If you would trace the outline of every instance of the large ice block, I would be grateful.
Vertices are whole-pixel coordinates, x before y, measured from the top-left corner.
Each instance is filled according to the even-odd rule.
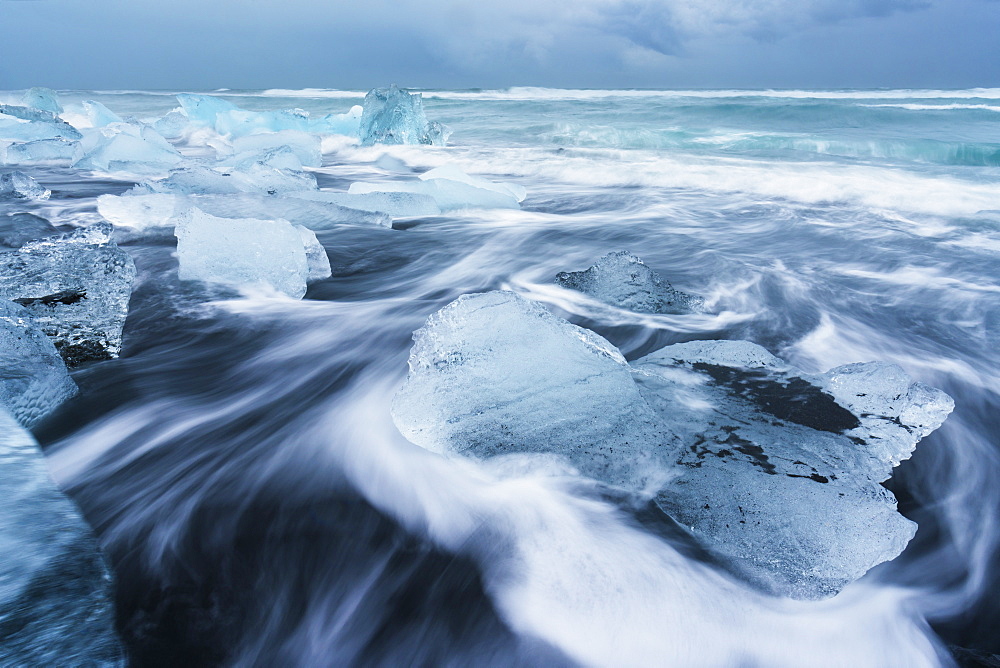
[[[31,241],[60,233],[48,220],[33,214],[21,212],[20,213],[0,214],[0,246],[9,249],[16,249]]]
[[[144,174],[151,173],[162,173],[172,168],[182,161],[181,155],[169,142],[151,127],[134,125],[129,123],[113,123],[105,126],[89,130],[80,143],[73,166],[78,169],[98,170],[108,172],[124,172]]]
[[[60,114],[64,111],[58,100],[57,94],[51,89],[40,87],[34,87],[26,91],[22,99],[22,104],[27,107],[49,112],[53,114]]]
[[[132,190],[136,194],[164,193],[185,194],[222,194],[253,193],[265,195],[276,195],[317,188],[316,178],[312,173],[276,168],[253,161],[236,167],[225,167],[211,168],[203,166],[187,167],[172,171],[166,179],[144,182]]]
[[[330,114],[314,118],[306,111],[299,109],[272,111],[245,111],[220,98],[205,95],[183,94],[177,96],[181,106],[181,112],[192,126],[211,127],[220,134],[232,137],[239,137],[270,132],[293,131],[317,134],[336,134],[357,136],[362,111],[361,107],[355,107],[343,114]],[[175,116],[162,119],[164,127],[180,134],[179,119]]]
[[[19,141],[30,141],[59,138],[77,140],[82,137],[80,132],[51,112],[25,107],[0,104],[0,139],[9,139]]]
[[[305,294],[310,272],[303,236],[297,228],[285,220],[265,220],[222,218],[210,215],[196,208],[192,208],[177,218],[175,231],[178,241],[179,276],[183,280],[196,280],[240,286],[266,285],[293,298],[299,299]]]
[[[431,144],[444,145],[448,134],[440,124],[429,124],[423,109],[422,98],[419,93],[412,94],[391,84],[388,88],[377,88],[370,91],[365,97],[359,131],[362,145],[383,144]]]
[[[0,666],[88,666],[108,668],[125,665],[124,653],[116,634],[111,577],[92,532],[73,503],[60,492],[48,472],[44,458],[36,442],[10,415],[0,408],[0,635]]]
[[[879,484],[891,476],[892,467],[910,456],[918,440],[941,424],[954,407],[950,397],[939,391],[911,381],[898,366],[878,363],[850,364],[817,376],[804,375],[753,343],[742,341],[705,341],[671,345],[634,362],[637,383],[648,404],[680,434],[686,446],[678,463],[679,474],[657,495],[656,504],[715,550],[734,559],[741,568],[779,594],[808,599],[833,595],[877,564],[897,557],[913,535],[917,526],[896,512],[894,495]]]
[[[131,290],[136,271],[131,257],[110,241],[112,225],[101,222],[68,234],[48,237],[25,244],[17,250],[0,253],[0,297],[23,305],[42,331],[51,338],[62,356],[70,366],[89,360],[114,358],[120,352],[122,330],[127,313]]]
[[[298,130],[284,130],[276,132],[267,132],[248,135],[234,138],[231,142],[233,153],[237,156],[245,156],[263,153],[273,149],[288,148],[298,159],[301,166],[320,167],[322,163],[321,143],[318,137]]]
[[[441,210],[433,198],[426,194],[403,192],[377,192],[358,194],[317,190],[289,193],[291,197],[334,204],[351,209],[373,212],[381,212],[393,218],[405,218],[440,215]]]
[[[79,147],[79,143],[68,139],[55,138],[15,143],[8,146],[2,155],[3,162],[8,165],[22,165],[43,162],[67,162],[73,159]]]
[[[113,112],[101,103],[93,100],[87,100],[82,103],[88,119],[93,127],[102,127],[117,123],[123,122],[122,118]]]
[[[663,510],[744,575],[773,593],[806,599],[828,597],[875,566],[898,555],[913,535],[916,525],[897,513],[894,496],[880,485],[900,460],[909,457],[918,440],[940,425],[954,407],[948,395],[911,380],[896,366],[877,363],[851,364],[814,376],[796,371],[760,347],[745,341],[703,341],[669,346],[628,366],[610,342],[559,319],[538,305],[507,292],[463,296],[434,315],[415,333],[408,377],[393,401],[392,414],[398,428],[412,441],[433,451],[484,458],[515,454],[560,456],[583,474],[629,491],[649,493]]]
[[[343,224],[372,225],[391,227],[392,219],[383,214],[348,208],[332,203],[299,199],[300,192],[289,197],[265,196],[250,194],[222,195],[181,195],[157,193],[147,194],[101,195],[97,200],[98,210],[102,217],[116,225],[140,233],[144,232],[157,233],[174,226],[176,217],[194,206],[206,213],[223,218],[282,219],[315,230],[324,230]]]
[[[576,272],[560,272],[556,277],[556,282],[563,287],[584,293],[602,302],[640,313],[661,314],[680,314],[700,311],[704,303],[701,298],[678,291],[635,256],[625,250],[608,254],[587,270]]]
[[[0,174],[0,200],[47,200],[52,192],[39,184],[32,177],[22,171],[11,171]]]
[[[666,478],[677,456],[678,441],[641,397],[622,354],[602,337],[557,318],[543,307],[512,292],[499,291],[463,296],[430,317],[424,327],[415,332],[407,379],[392,401],[392,415],[397,426],[408,439],[434,452],[469,455],[480,458],[529,453],[552,453],[563,457],[587,476],[634,491],[656,491]]]
[[[25,428],[30,428],[64,401],[76,393],[76,386],[69,376],[64,363],[52,342],[35,324],[26,309],[5,299],[0,299],[0,413],[6,408]]]
[[[516,209],[520,207],[518,201],[514,196],[491,189],[482,188],[462,182],[439,178],[427,179],[429,180],[401,181],[362,182],[352,183],[348,190],[349,194],[404,192],[425,195],[431,197],[442,211],[448,211],[469,208],[495,208]]]
[[[420,180],[445,179],[460,182],[478,188],[489,190],[513,197],[517,202],[521,202],[528,196],[525,188],[517,184],[502,182],[493,182],[481,177],[470,176],[455,165],[447,164],[440,167],[434,168],[419,175]]]

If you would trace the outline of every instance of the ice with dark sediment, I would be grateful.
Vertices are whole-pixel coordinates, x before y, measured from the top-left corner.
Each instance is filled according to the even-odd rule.
[[[78,142],[60,138],[42,139],[33,141],[13,143],[4,150],[0,150],[0,162],[9,165],[23,165],[44,162],[67,162],[73,160],[79,146]]]
[[[702,311],[703,299],[677,290],[637,257],[626,251],[608,253],[587,270],[575,272],[560,272],[556,277],[556,281],[560,286],[583,293],[604,303],[639,313],[658,314],[682,314]]]
[[[508,291],[463,296],[434,315],[415,333],[408,377],[393,401],[392,415],[401,432],[415,443],[437,452],[485,458],[516,454],[559,456],[585,475],[632,492],[644,493],[737,571],[773,593],[806,599],[829,597],[879,563],[895,558],[914,534],[915,525],[897,513],[894,496],[880,485],[899,461],[910,456],[918,440],[939,426],[954,406],[945,393],[912,381],[897,366],[877,363],[851,364],[814,376],[796,371],[757,345],[743,341],[695,342],[666,347],[628,366],[618,350],[601,337],[559,319],[540,306]]]
[[[56,92],[50,89],[41,87],[33,87],[26,91],[22,98],[22,104],[27,107],[44,111],[54,114],[62,114],[63,108],[59,101]]]
[[[423,144],[444,145],[447,139],[448,131],[438,123],[428,123],[423,107],[422,96],[391,85],[390,87],[373,89],[366,95],[363,105],[363,111],[360,121],[359,136],[363,145],[382,144]]]
[[[529,453],[551,453],[562,456],[586,476],[637,492],[658,490],[668,477],[678,454],[679,441],[641,397],[624,356],[604,338],[556,317],[540,305],[511,292],[501,291],[462,296],[430,317],[424,327],[415,332],[407,379],[392,401],[392,415],[397,426],[409,440],[435,452],[484,458]]]
[[[9,249],[16,249],[31,241],[58,234],[59,230],[44,218],[30,213],[18,212],[19,213],[0,214],[0,246]]]
[[[59,138],[74,140],[79,140],[82,136],[80,132],[51,112],[27,107],[0,104],[0,139],[6,139],[18,141],[30,141]]]
[[[632,363],[638,387],[649,405],[680,434],[685,445],[676,476],[657,494],[656,503],[707,545],[736,561],[737,566],[775,592],[797,598],[813,599],[833,595],[875,565],[898,557],[914,534],[917,526],[897,512],[895,497],[880,484],[891,476],[893,467],[910,456],[919,440],[942,424],[954,405],[945,393],[912,381],[898,366],[881,363],[848,364],[819,375],[803,374],[754,344],[743,341],[709,341],[671,345]]]
[[[104,195],[97,198],[98,211],[104,218],[129,235],[135,236],[171,234],[177,218],[192,207],[217,217],[244,219],[281,219],[315,230],[329,229],[341,225],[368,225],[391,227],[392,219],[385,214],[350,208],[331,203],[301,199],[296,191],[290,197],[268,196],[245,193],[229,195],[177,195],[168,193]]]
[[[210,215],[193,207],[177,217],[175,229],[180,278],[241,287],[265,286],[296,299],[304,296],[308,283],[320,270],[314,235],[308,240],[300,228],[284,220],[266,220],[223,218]],[[310,264],[310,253],[314,256]]]
[[[177,149],[151,127],[122,122],[90,129],[80,142],[73,164],[74,168],[111,172],[126,172],[142,174],[165,172],[176,166],[183,159]]]
[[[0,666],[79,666],[108,667],[125,665],[124,653],[116,632],[111,577],[92,532],[73,503],[61,493],[49,474],[42,452],[30,434],[0,407],[0,633]]]
[[[41,185],[29,175],[20,171],[11,171],[0,174],[0,200],[45,200],[50,197],[51,191]]]
[[[62,356],[70,366],[89,360],[117,357],[121,347],[122,332],[136,271],[131,257],[111,241],[112,225],[102,222],[66,234],[51,236],[27,243],[16,250],[0,253],[0,297],[23,305],[40,329],[51,338]]]
[[[0,299],[0,411],[7,410],[26,428],[31,428],[64,401],[76,393],[76,386],[69,376],[64,363],[51,340],[38,328],[25,308],[5,299]]]

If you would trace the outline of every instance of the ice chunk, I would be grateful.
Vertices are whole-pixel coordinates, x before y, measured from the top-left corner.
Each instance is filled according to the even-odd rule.
[[[264,168],[300,172],[303,167],[300,157],[287,146],[282,146],[255,153],[244,153],[232,156],[215,165],[217,170],[228,171],[246,172],[256,169]]]
[[[215,127],[216,119],[220,113],[224,114],[237,109],[235,105],[220,98],[205,95],[187,94],[178,94],[177,98],[183,112],[192,124]]]
[[[479,177],[470,176],[457,167],[449,164],[429,170],[418,177],[422,180],[446,179],[511,196],[520,203],[526,198],[527,191],[524,187],[513,183],[495,182]]]
[[[45,111],[55,114],[59,114],[64,111],[58,100],[57,94],[51,89],[39,87],[34,87],[26,91],[22,99],[23,105],[27,107]]]
[[[231,143],[233,151],[236,156],[243,156],[262,153],[272,149],[287,148],[297,157],[301,166],[318,167],[322,165],[321,143],[318,137],[296,130],[282,130],[284,131],[255,134],[234,138]]]
[[[701,298],[678,291],[635,256],[625,250],[608,254],[586,271],[574,272],[561,272],[556,277],[556,282],[563,287],[584,293],[602,302],[636,312],[655,314],[680,314],[700,311],[704,303]]]
[[[310,270],[302,234],[296,227],[284,220],[235,219],[215,217],[194,207],[177,218],[175,231],[178,241],[179,276],[183,280],[197,280],[234,285],[254,285],[265,284],[293,298],[301,298],[305,293]]]
[[[360,182],[351,184],[348,193],[353,194],[405,192],[429,196],[434,200],[442,211],[448,211],[467,208],[500,208],[515,209],[519,208],[518,201],[512,195],[478,187],[457,181],[436,178],[416,181],[388,181],[364,183]]]
[[[447,138],[446,130],[439,124],[429,125],[423,109],[422,98],[419,93],[413,94],[392,85],[390,87],[373,89],[365,97],[359,131],[362,144],[430,144],[443,145]]]
[[[7,147],[4,156],[4,162],[9,165],[17,165],[41,162],[68,161],[73,159],[79,146],[78,142],[60,138],[46,139],[27,142],[16,143]]]
[[[0,620],[3,626],[3,640],[0,644],[0,666],[125,666],[124,655],[115,631],[111,578],[92,533],[73,503],[60,492],[49,475],[44,458],[36,442],[10,415],[0,409]]]
[[[298,230],[305,250],[308,270],[307,281],[311,282],[323,280],[332,276],[332,271],[329,259],[325,249],[313,231],[301,225],[293,226]]]
[[[58,138],[77,140],[82,137],[80,132],[50,112],[31,108],[0,104],[0,139],[10,139],[20,141],[31,141]]]
[[[894,465],[911,454],[917,441],[942,423],[954,406],[946,394],[911,381],[897,366],[877,363],[847,365],[818,376],[802,374],[748,341],[710,341],[670,345],[633,363],[639,389],[649,405],[678,432],[685,444],[679,463],[679,474],[657,495],[656,504],[715,550],[733,559],[746,573],[775,592],[797,598],[813,599],[832,595],[874,566],[898,556],[915,532],[915,525],[896,512],[895,497],[879,483],[889,478]]]
[[[51,191],[38,184],[31,176],[19,171],[13,171],[0,174],[0,200],[6,199],[15,200],[45,200],[50,197]]]
[[[30,428],[64,401],[76,393],[76,387],[68,374],[64,363],[52,342],[35,325],[26,309],[5,299],[0,299],[0,413],[5,408],[25,427]]]
[[[197,195],[149,194],[101,195],[97,201],[99,214],[117,226],[129,228],[134,232],[156,232],[175,226],[174,218],[194,206],[211,215],[225,218],[282,219],[315,230],[324,230],[343,224],[374,225],[390,227],[393,221],[386,215],[347,208],[331,203],[307,201],[297,197],[298,193],[293,193],[294,197],[261,196],[250,194],[226,195]]]
[[[238,137],[271,132],[292,131],[319,134],[337,134],[357,136],[362,111],[361,107],[355,107],[345,114],[330,114],[316,118],[311,117],[308,112],[298,109],[260,112],[243,110],[222,99],[203,95],[183,94],[177,96],[186,120],[196,126],[209,127],[223,135]],[[169,121],[171,128],[177,127],[179,122],[175,117]]]
[[[307,190],[317,189],[316,177],[310,173],[276,168],[253,161],[235,168],[221,167],[214,169],[201,166],[184,168],[172,171],[167,178],[156,181],[147,181],[134,188],[135,194],[165,193],[186,194],[224,194],[251,193],[274,195]]]
[[[431,316],[414,337],[407,379],[393,400],[392,415],[397,426],[408,439],[432,451],[451,454],[467,454],[480,458],[519,453],[554,453],[566,458],[585,475],[635,491],[659,488],[677,456],[676,437],[664,426],[639,393],[627,363],[618,350],[600,336],[555,317],[543,307],[509,291],[465,295]]]
[[[290,193],[290,196],[319,202],[326,202],[353,209],[372,212],[382,212],[393,218],[405,218],[440,215],[441,210],[434,199],[428,195],[405,192],[376,192],[361,194],[342,193],[318,190]]]
[[[81,141],[73,166],[79,169],[86,169],[110,172],[156,173],[169,170],[183,159],[175,148],[152,128],[148,126],[140,126],[127,123],[113,123],[106,126],[89,131]]]
[[[28,213],[13,213],[0,215],[0,246],[8,248],[18,248],[31,241],[60,233],[47,219]]]
[[[164,137],[168,139],[176,139],[182,136],[189,125],[191,121],[180,109],[176,109],[169,112],[153,123],[153,128]]]
[[[110,125],[114,123],[122,123],[123,119],[99,102],[93,100],[89,100],[82,103],[88,118],[93,127],[102,127]]]
[[[92,359],[105,359],[117,356],[120,350],[122,329],[127,312],[135,270],[131,257],[110,241],[112,225],[101,222],[65,235],[53,236],[27,243],[17,250],[0,253],[0,297],[23,305],[42,331],[52,338],[61,355],[70,366]]]

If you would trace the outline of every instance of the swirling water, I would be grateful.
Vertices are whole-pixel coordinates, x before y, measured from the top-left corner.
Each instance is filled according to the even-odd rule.
[[[1000,455],[1000,91],[587,91],[512,89],[503,91],[426,91],[426,113],[454,130],[448,147],[366,147],[336,142],[317,175],[323,188],[344,189],[353,181],[400,178],[446,163],[528,188],[521,210],[469,210],[397,224],[395,229],[344,226],[318,234],[332,261],[333,277],[312,287],[301,303],[250,292],[238,296],[178,281],[172,240],[126,242],[139,270],[121,357],[75,371],[82,393],[37,430],[55,475],[92,522],[116,572],[120,628],[136,665],[805,665],[948,665],[948,643],[1000,654],[1000,610],[996,604]],[[707,338],[749,339],[810,372],[864,359],[889,361],[956,398],[956,411],[887,482],[920,530],[906,552],[827,602],[799,603],[764,598],[698,560],[650,518],[615,505],[584,481],[526,475],[501,477],[472,463],[442,459],[404,441],[391,422],[388,403],[404,377],[411,333],[431,314],[461,294],[499,288],[514,289],[606,337],[631,360],[670,343]],[[711,315],[647,316],[604,307],[553,284],[558,271],[584,269],[609,251],[631,250],[680,289],[705,296]],[[95,196],[125,191],[133,182],[55,168],[34,170],[54,195],[32,210],[59,223],[96,221]],[[358,91],[218,91],[244,108],[343,112],[362,99]],[[97,99],[121,115],[155,118],[176,106],[167,92],[77,92],[64,93],[64,100]],[[386,152],[406,164],[387,171]]]

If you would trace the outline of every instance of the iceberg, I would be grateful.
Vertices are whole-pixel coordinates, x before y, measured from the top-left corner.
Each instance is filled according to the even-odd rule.
[[[314,174],[294,170],[280,169],[253,161],[235,168],[219,167],[215,169],[203,166],[187,167],[172,171],[165,179],[145,182],[135,187],[132,192],[136,194],[168,193],[179,194],[226,194],[253,193],[265,195],[277,195],[306,190],[313,190],[318,187]]]
[[[289,193],[292,197],[319,202],[326,202],[351,209],[372,212],[381,212],[392,218],[410,218],[439,215],[442,211],[433,198],[426,194],[403,192],[376,192],[361,194],[342,193],[318,190]]]
[[[18,141],[30,141],[60,138],[72,140],[79,140],[82,136],[80,132],[51,112],[25,107],[0,104],[0,139],[8,139]]]
[[[122,123],[123,119],[99,102],[92,100],[87,100],[82,103],[88,119],[93,127],[102,127],[110,125],[114,123]]]
[[[350,185],[348,192],[353,194],[404,192],[428,196],[434,200],[442,212],[468,208],[493,208],[516,209],[520,207],[516,198],[509,194],[490,189],[481,188],[458,181],[447,179],[435,178],[426,180],[404,181],[357,182]]]
[[[74,160],[73,168],[110,172],[155,173],[166,171],[176,166],[183,159],[178,151],[163,137],[151,127],[134,125],[129,123],[113,123],[109,125],[90,130],[81,141]]]
[[[60,233],[47,219],[28,213],[0,214],[0,245],[9,249],[16,249],[31,241]]]
[[[524,187],[516,184],[503,182],[493,182],[483,178],[471,176],[455,166],[450,164],[432,169],[418,176],[422,180],[445,179],[466,184],[474,187],[492,191],[513,197],[517,202],[521,202],[527,197],[527,192]]]
[[[413,94],[392,85],[387,88],[377,88],[370,91],[365,97],[359,130],[362,145],[383,144],[428,144],[443,145],[447,138],[447,131],[439,124],[429,124],[424,113],[421,94]]]
[[[462,296],[430,317],[425,326],[415,332],[407,379],[392,401],[392,416],[398,428],[409,440],[434,452],[483,458],[530,453],[552,453],[563,457],[586,476],[636,492],[659,489],[669,474],[678,453],[679,441],[644,401],[633,379],[631,370],[619,351],[602,337],[556,317],[540,305],[511,292],[501,291]]]
[[[909,456],[920,439],[941,425],[955,404],[945,393],[911,381],[898,366],[878,363],[850,364],[813,376],[795,370],[759,346],[745,341],[699,341],[666,347],[629,365],[611,344],[595,334],[561,320],[538,305],[507,291],[464,296],[432,315],[414,337],[407,378],[392,403],[392,418],[406,438],[432,451],[481,459],[512,455],[559,457],[584,475],[626,491],[652,497],[657,505],[743,576],[772,593],[808,600],[829,597],[876,565],[898,556],[915,532],[915,525],[897,512],[894,496],[879,484],[891,476],[893,466]]]
[[[8,414],[0,408],[0,579],[0,619],[4,641],[0,643],[0,666],[125,666],[124,653],[116,633],[111,577],[92,532],[73,503],[60,492],[48,472],[43,455],[34,439]]]
[[[177,218],[175,230],[178,241],[179,277],[183,280],[195,280],[239,286],[266,285],[297,300],[304,296],[310,273],[309,261],[302,232],[287,221],[222,218],[210,215],[196,208],[192,208]]]
[[[797,371],[755,344],[743,341],[709,341],[671,345],[634,362],[638,387],[649,405],[680,434],[686,446],[678,463],[678,474],[656,496],[656,504],[706,544],[735,561],[742,570],[774,592],[795,598],[816,599],[833,595],[874,566],[897,557],[915,533],[916,525],[896,512],[895,497],[879,484],[890,477],[894,466],[910,456],[919,440],[942,424],[955,405],[945,393],[910,380],[898,366],[880,363],[849,364],[815,376]]]
[[[675,289],[637,257],[626,251],[609,253],[587,270],[576,272],[560,272],[556,277],[556,281],[560,286],[583,293],[607,304],[640,313],[657,314],[684,314],[702,310],[703,300]]]
[[[72,161],[79,147],[79,142],[60,138],[54,139],[44,139],[27,142],[14,143],[7,147],[3,157],[3,162],[8,165],[21,165],[40,162]]]
[[[13,171],[0,174],[0,200],[47,200],[52,192],[39,184],[30,176],[20,171]]]
[[[294,192],[289,197],[265,196],[250,194],[224,195],[176,195],[167,193],[145,194],[101,195],[97,200],[98,211],[104,219],[133,233],[159,234],[175,227],[175,218],[191,208],[197,208],[213,216],[238,219],[245,218],[272,220],[281,219],[315,230],[325,230],[344,224],[391,227],[392,221],[387,215],[343,207],[333,203],[300,199],[300,193]]]
[[[35,87],[26,91],[22,99],[22,104],[26,107],[40,110],[56,114],[60,114],[64,111],[58,100],[57,94],[51,89],[39,87]]]
[[[51,236],[24,244],[17,250],[0,253],[0,297],[23,305],[38,327],[51,338],[65,361],[71,366],[90,360],[115,358],[120,351],[122,332],[136,271],[131,257],[110,241],[112,225],[100,222],[64,235]]]
[[[282,130],[282,131],[253,134],[234,138],[231,142],[233,152],[237,157],[263,153],[275,149],[285,148],[292,152],[298,159],[300,166],[320,167],[322,163],[321,143],[318,137],[298,130]]]
[[[67,372],[66,367],[54,345],[45,334],[38,329],[26,309],[5,299],[0,299],[0,412],[9,411],[24,428],[31,428],[59,405],[76,393],[77,389]]]

